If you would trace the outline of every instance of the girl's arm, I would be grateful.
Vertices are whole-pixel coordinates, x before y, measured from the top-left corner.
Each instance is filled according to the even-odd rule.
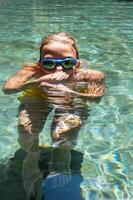
[[[58,83],[56,84],[44,82],[43,81],[40,85],[40,89],[41,87],[43,90],[43,86],[46,90],[46,88],[50,89],[50,88],[57,91],[57,90],[61,92],[69,93],[70,95],[70,93],[74,95],[74,96],[87,97],[89,99],[96,99],[103,96],[104,92],[104,88],[105,88],[104,84],[97,82],[91,82],[90,85],[87,86],[87,88],[84,93],[77,92],[69,88],[63,84],[58,84]]]
[[[6,94],[10,94],[19,92],[24,90],[25,89],[32,87],[35,85],[39,84],[37,83],[35,83],[34,80],[29,82],[27,81],[29,80],[33,77],[34,77],[37,72],[35,69],[36,68],[30,67],[25,67],[12,76],[4,83],[3,88],[3,92]]]
[[[88,83],[87,87],[86,92],[88,95],[92,95],[92,98],[96,98],[101,97],[104,95],[105,87],[104,80],[105,78],[104,73],[99,71],[93,70],[89,69],[91,70],[87,70],[85,74],[85,78],[84,76],[85,81],[89,82]]]
[[[78,69],[76,73],[76,74],[75,78],[79,81],[83,81],[87,82],[87,86],[85,92],[81,95],[84,96],[94,99],[95,98],[102,97],[104,95],[105,87],[104,80],[105,78],[104,73],[99,71],[90,69],[86,70],[82,69]]]

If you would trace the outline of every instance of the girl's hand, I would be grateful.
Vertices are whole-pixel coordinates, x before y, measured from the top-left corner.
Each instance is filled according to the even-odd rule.
[[[54,83],[55,82],[59,82],[63,80],[65,80],[70,76],[68,74],[62,71],[60,72],[54,72],[56,73],[46,75],[39,78],[34,81],[37,82],[41,82],[39,83],[44,82],[49,82]]]

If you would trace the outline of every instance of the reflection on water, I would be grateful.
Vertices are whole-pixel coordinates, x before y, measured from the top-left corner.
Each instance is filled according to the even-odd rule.
[[[44,199],[48,200],[57,199],[65,199],[65,200],[74,198],[78,200],[82,200],[83,199],[80,192],[80,185],[83,180],[80,170],[83,159],[83,154],[74,150],[57,148],[48,147],[44,148],[35,148],[34,143],[29,152],[25,152],[24,150],[20,149],[16,151],[14,157],[9,160],[5,167],[1,165],[1,171],[2,173],[1,178],[2,184],[0,190],[1,195],[1,199],[6,200],[15,199],[13,200],[36,199],[40,200]]]
[[[71,180],[69,186],[71,192],[71,184],[76,185],[75,193],[80,199],[79,188],[84,199],[89,200],[109,199],[114,200],[133,200],[133,138],[132,134],[133,126],[133,95],[132,91],[133,85],[132,55],[133,27],[132,21],[133,17],[133,2],[125,0],[108,0],[101,1],[97,0],[93,1],[84,0],[77,2],[76,0],[70,1],[64,1],[58,0],[46,2],[42,0],[35,0],[31,1],[23,0],[23,4],[18,0],[8,1],[10,0],[0,0],[0,12],[1,30],[0,34],[1,38],[0,46],[2,50],[0,53],[1,66],[0,80],[1,84],[13,73],[20,68],[23,62],[32,62],[38,60],[38,52],[40,39],[50,33],[58,31],[70,31],[78,41],[80,56],[85,59],[90,60],[94,68],[104,71],[106,75],[106,93],[102,101],[97,104],[91,102],[89,105],[90,110],[88,118],[78,134],[78,143],[75,149],[71,153],[71,163],[68,175],[64,174],[60,180],[60,173],[49,174],[55,170],[52,163],[54,149],[50,148],[39,149],[36,147],[33,152],[28,153],[21,149],[17,141],[16,117],[18,104],[17,95],[9,96],[4,96],[0,91],[0,114],[1,118],[0,125],[1,129],[0,134],[0,184],[0,199],[3,200],[25,200],[27,193],[32,196],[32,200],[40,194],[41,198],[44,194],[48,197],[50,186],[55,188],[58,184],[58,179],[65,183],[69,180],[70,170],[71,172]],[[45,125],[46,134],[43,134],[43,143],[50,145],[49,136],[49,127]],[[73,171],[77,171],[77,175],[73,176]],[[48,118],[47,125],[51,122]],[[61,194],[57,190],[59,197]],[[66,187],[63,191],[69,189]],[[55,194],[54,188],[52,193]],[[9,159],[13,154],[13,158]],[[41,180],[43,184],[40,186]]]

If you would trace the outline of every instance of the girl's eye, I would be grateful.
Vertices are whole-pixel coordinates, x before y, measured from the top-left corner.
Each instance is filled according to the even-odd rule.
[[[73,60],[67,60],[63,62],[64,67],[67,68],[72,68],[75,64]]]
[[[49,69],[53,69],[55,66],[55,62],[53,61],[45,61],[42,63],[44,68]]]

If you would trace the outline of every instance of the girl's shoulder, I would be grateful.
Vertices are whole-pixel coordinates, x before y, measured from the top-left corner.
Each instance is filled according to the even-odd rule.
[[[26,63],[23,65],[23,69],[28,71],[35,72],[39,72],[40,71],[40,67],[39,67],[38,63]]]

